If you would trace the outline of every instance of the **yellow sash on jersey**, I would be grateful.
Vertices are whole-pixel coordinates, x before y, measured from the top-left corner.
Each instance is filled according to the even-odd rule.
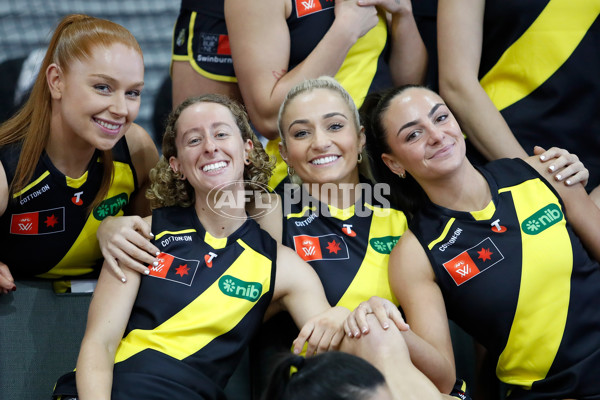
[[[504,52],[495,66],[482,78],[480,83],[498,110],[502,110],[527,96],[541,85],[559,69],[574,51],[600,13],[600,0],[551,0],[537,18],[522,36]]]
[[[573,252],[564,217],[560,221],[550,228],[535,234],[528,234],[521,228],[523,258],[521,276],[521,283],[516,310],[507,342],[496,367],[496,372],[499,379],[509,384],[530,388],[533,382],[545,378],[553,362],[561,342],[566,323],[570,299],[571,277],[573,266]],[[513,187],[501,189],[499,192],[511,191],[519,223],[527,222],[531,216],[540,211],[540,204],[552,204],[559,207],[556,197],[548,187],[539,179],[533,179]]]
[[[257,303],[244,299],[224,295],[219,287],[218,278],[213,284],[187,306],[157,327],[152,330],[135,329],[122,339],[115,356],[115,363],[125,360],[134,355],[147,349],[153,349],[164,353],[179,360],[183,359],[197,352],[213,340],[234,328]],[[256,252],[240,239],[237,241],[245,250],[227,270],[226,274],[247,282],[260,282],[263,287],[259,299],[270,291],[270,282],[272,261],[263,255]]]

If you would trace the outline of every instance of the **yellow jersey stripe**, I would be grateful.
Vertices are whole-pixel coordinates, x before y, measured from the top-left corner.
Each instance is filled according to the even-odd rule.
[[[522,36],[504,52],[495,66],[482,78],[480,83],[498,110],[502,110],[527,96],[554,74],[569,57],[579,44],[592,24],[600,13],[600,1],[588,0],[551,0],[537,18]],[[546,46],[553,46],[553,51],[546,51]],[[522,79],[525,75],[529,79]]]

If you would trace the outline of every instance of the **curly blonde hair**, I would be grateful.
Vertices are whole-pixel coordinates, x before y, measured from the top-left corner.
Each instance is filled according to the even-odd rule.
[[[170,157],[177,156],[176,140],[177,134],[177,123],[182,112],[189,107],[195,104],[205,102],[220,104],[228,108],[234,119],[244,141],[251,139],[254,148],[249,152],[248,157],[250,164],[244,168],[244,179],[246,188],[252,190],[259,186],[266,186],[272,174],[274,162],[265,151],[261,143],[250,126],[247,114],[242,105],[226,96],[218,94],[206,94],[200,96],[188,98],[172,111],[168,118],[162,143],[162,155],[158,163],[150,172],[151,187],[146,191],[146,196],[150,201],[152,208],[171,206],[189,207],[195,203],[194,189],[187,180],[182,180],[180,171],[176,173],[170,168],[169,161]]]

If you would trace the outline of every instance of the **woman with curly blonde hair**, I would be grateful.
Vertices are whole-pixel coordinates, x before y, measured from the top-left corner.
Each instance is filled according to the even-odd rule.
[[[246,214],[245,201],[218,204],[222,196],[232,195],[236,199],[245,194],[244,177],[252,171],[263,171],[257,182],[268,180],[270,166],[262,148],[247,125],[247,117],[238,104],[220,95],[206,95],[183,102],[170,117],[161,160],[152,171],[150,197],[155,207],[148,221],[156,235],[152,243],[160,250],[157,263],[151,266],[147,277],[125,268],[127,278],[124,284],[115,279],[108,267],[102,270],[89,311],[87,328],[82,344],[75,373],[65,374],[57,383],[54,395],[84,399],[176,398],[195,399],[222,399],[224,387],[250,341],[266,317],[282,309],[290,312],[301,331],[297,351],[306,343],[313,353],[317,347],[335,348],[344,336],[340,327],[349,310],[330,307],[316,273],[291,250],[277,242]],[[220,188],[218,196],[210,196],[215,187]]]

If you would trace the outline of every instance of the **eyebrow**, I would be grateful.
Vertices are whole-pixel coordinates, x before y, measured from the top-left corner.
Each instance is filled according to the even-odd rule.
[[[436,112],[439,107],[445,105],[442,103],[436,103],[429,112],[428,114],[428,118],[431,118],[435,112]],[[402,130],[409,127],[417,124],[417,120],[415,120],[407,123],[400,127],[401,128],[397,131],[397,135],[399,135]]]
[[[331,113],[327,113],[322,116],[322,119],[327,119],[336,116],[340,116],[347,120],[349,119],[342,113],[338,112],[329,112]],[[299,119],[291,122],[289,126],[288,125],[288,130],[290,130],[293,125],[298,124],[305,124],[311,122],[307,119]]]
[[[117,81],[113,78],[110,76],[103,74],[92,74],[91,76],[100,78],[108,81],[113,84],[115,84]],[[139,81],[141,82],[137,82],[129,86],[137,87],[140,86],[144,86],[144,81]]]

